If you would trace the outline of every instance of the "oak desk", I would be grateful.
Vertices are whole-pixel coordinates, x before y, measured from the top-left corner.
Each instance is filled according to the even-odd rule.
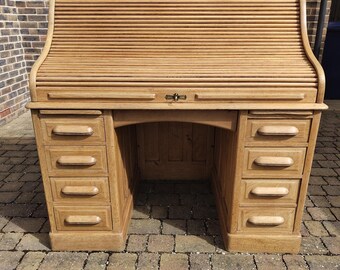
[[[256,252],[298,252],[301,240],[300,227],[321,112],[328,107],[323,104],[325,81],[323,71],[310,49],[307,36],[305,0],[144,0],[51,0],[50,5],[49,30],[45,48],[32,69],[30,80],[32,102],[28,105],[32,113],[51,228],[50,238],[53,250],[121,250],[124,246],[132,209],[134,189],[140,179],[203,179],[212,180],[226,249],[233,251]]]

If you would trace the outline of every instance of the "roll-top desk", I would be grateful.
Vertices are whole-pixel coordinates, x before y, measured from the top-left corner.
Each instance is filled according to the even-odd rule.
[[[133,196],[138,179],[211,179],[216,198],[220,222],[226,249],[232,251],[257,252],[298,252],[301,240],[300,227],[321,112],[328,107],[323,102],[325,82],[323,71],[310,49],[307,36],[305,0],[51,0],[48,35],[45,48],[32,69],[30,80],[32,102],[28,105],[32,113],[51,228],[50,238],[53,250],[123,250],[133,204]],[[173,138],[177,133],[190,132],[192,140],[188,143]]]

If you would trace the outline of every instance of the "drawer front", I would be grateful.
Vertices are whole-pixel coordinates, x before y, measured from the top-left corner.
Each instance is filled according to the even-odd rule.
[[[302,178],[306,148],[246,148],[243,169],[243,177],[246,178]]]
[[[69,146],[65,147],[59,146],[47,146],[45,149],[46,156],[48,169],[50,176],[107,176],[107,170],[106,151],[104,146],[88,146],[84,147],[78,146]]]
[[[81,205],[84,204],[104,204],[109,202],[109,194],[108,179],[103,177],[104,178],[98,178],[94,177],[92,178],[51,178],[52,193],[54,202],[61,203],[76,203]]]
[[[241,193],[242,195],[240,204],[243,206],[251,206],[262,205],[271,206],[274,204],[283,204],[288,206],[295,207],[297,202],[300,180],[273,180],[243,180],[241,184]]]
[[[257,208],[240,208],[240,212],[238,228],[239,232],[263,234],[276,233],[288,233],[293,231],[294,222],[295,214],[295,208],[276,208],[272,209],[256,207]]]
[[[104,123],[102,117],[41,117],[41,124],[44,143],[46,145],[97,145],[104,144],[105,140]]]
[[[246,141],[249,145],[264,144],[269,144],[273,145],[273,143],[280,145],[289,144],[293,142],[300,143],[306,143],[308,142],[311,120],[309,119],[249,119],[247,125],[246,137]]]
[[[64,231],[106,231],[112,229],[112,223],[110,211],[110,206],[102,207],[96,207],[90,206],[86,207],[82,206],[73,207],[61,206],[54,207],[55,215],[57,230]]]

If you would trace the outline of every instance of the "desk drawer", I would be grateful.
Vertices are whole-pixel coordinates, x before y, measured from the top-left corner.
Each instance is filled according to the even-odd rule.
[[[246,148],[245,153],[243,169],[243,177],[246,178],[302,178],[306,148]]]
[[[281,204],[293,207],[295,207],[297,202],[300,180],[267,180],[243,180],[241,184],[241,193],[242,195],[240,203],[244,206],[246,205],[248,206],[265,205],[270,207],[274,204]]]
[[[59,206],[54,208],[55,212],[56,226],[57,230],[64,231],[70,231],[68,230],[77,231],[106,231],[112,229],[112,223],[110,211],[110,206],[103,207],[83,206],[72,207],[64,206],[63,207]]]
[[[105,140],[104,123],[102,117],[76,116],[78,117],[50,117],[52,116],[45,117],[45,116],[41,118],[41,124],[44,143],[46,145],[97,145],[104,144]]]
[[[257,207],[258,208],[240,208],[240,212],[238,228],[240,232],[244,232],[247,233],[251,232],[263,234],[274,233],[288,233],[293,231],[293,228],[295,216],[295,208],[274,208],[270,209]]]
[[[106,176],[107,172],[106,151],[105,146],[88,146],[84,147],[78,146],[69,146],[65,147],[59,146],[47,146],[45,149],[46,156],[48,169],[50,176]]]
[[[311,119],[249,119],[247,123],[246,138],[246,142],[249,142],[250,145],[262,144],[279,145],[295,143],[306,143],[308,142]]]
[[[51,178],[51,182],[53,198],[54,202],[61,203],[84,204],[104,204],[109,202],[109,194],[108,179],[106,178],[92,177],[94,178]]]

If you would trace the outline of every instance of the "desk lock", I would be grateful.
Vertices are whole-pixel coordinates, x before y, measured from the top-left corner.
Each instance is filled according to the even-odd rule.
[[[174,95],[166,95],[165,98],[167,100],[171,100],[175,101],[182,100],[186,100],[187,96],[185,95],[180,95],[177,93],[172,94]]]

